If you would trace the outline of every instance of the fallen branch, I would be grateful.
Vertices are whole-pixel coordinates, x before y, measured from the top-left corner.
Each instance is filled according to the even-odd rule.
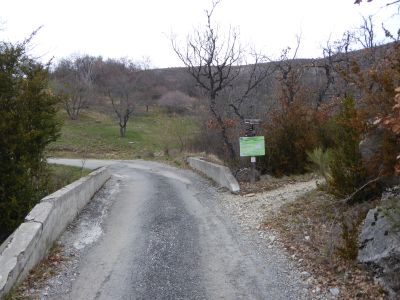
[[[351,194],[339,202],[342,202],[349,203],[354,197],[356,195],[364,189],[371,184],[376,182],[378,181],[383,177],[381,176],[376,177],[376,178],[369,181],[362,186],[356,190]]]
[[[333,202],[332,205],[340,203],[349,203],[349,201],[353,199],[354,196],[371,184],[376,182],[380,180],[383,177],[381,176],[376,177],[376,178],[369,181],[355,191],[351,194],[345,198],[338,201]]]
[[[378,177],[369,181],[362,186],[358,189],[343,200],[343,201],[347,203],[357,194],[369,185],[378,181],[381,179],[381,176],[378,176]]]

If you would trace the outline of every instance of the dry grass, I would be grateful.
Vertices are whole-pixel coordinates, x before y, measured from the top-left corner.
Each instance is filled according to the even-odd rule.
[[[49,255],[42,260],[35,268],[30,271],[28,275],[21,284],[13,289],[6,295],[5,300],[22,300],[39,299],[39,296],[31,296],[35,295],[35,291],[43,288],[45,282],[55,274],[57,268],[66,258],[62,254],[62,248],[56,244],[50,251]],[[25,294],[25,292],[29,292],[29,295]]]
[[[239,182],[242,196],[243,195],[251,193],[260,193],[272,190],[277,189],[286,185],[301,182],[306,182],[315,179],[320,178],[314,173],[305,173],[307,174],[278,177],[280,178],[269,176],[266,177],[261,175],[261,179],[253,184],[246,182]]]
[[[283,243],[291,255],[295,255],[303,268],[313,275],[316,280],[316,285],[322,290],[335,287],[340,288],[340,299],[386,299],[386,295],[380,286],[373,281],[372,275],[354,260],[350,260],[343,257],[343,253],[351,254],[352,249],[345,246],[342,233],[343,224],[346,223],[350,229],[355,226],[356,230],[350,237],[356,240],[359,227],[369,209],[376,206],[376,202],[368,202],[350,206],[344,203],[339,203],[331,196],[320,190],[314,190],[294,202],[283,206],[279,212],[266,220],[264,227],[277,231],[281,237]]]

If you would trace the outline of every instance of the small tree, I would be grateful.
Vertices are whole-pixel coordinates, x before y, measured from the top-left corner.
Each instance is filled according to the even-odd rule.
[[[52,93],[48,85],[48,66],[44,66],[27,55],[25,50],[30,38],[24,42],[15,45],[4,42],[0,42],[0,241],[11,233],[20,223],[28,212],[45,193],[47,180],[46,161],[44,157],[45,146],[57,138],[60,128],[56,118],[57,99]]]
[[[279,83],[280,89],[280,101],[283,107],[285,108],[293,104],[297,98],[301,97],[301,90],[304,88],[301,82],[303,76],[306,69],[296,61],[297,54],[300,46],[301,37],[297,37],[297,44],[292,57],[291,55],[291,48],[289,47],[283,50],[280,60],[277,64],[277,79]]]
[[[377,46],[376,41],[375,31],[374,28],[373,19],[372,15],[367,17],[363,17],[363,24],[360,26],[358,36],[356,37],[358,42],[362,45],[363,48],[367,49],[371,49]]]
[[[335,125],[334,139],[336,144],[332,152],[332,159],[330,165],[331,175],[332,181],[327,183],[331,191],[336,195],[341,197],[349,195],[364,184],[366,180],[366,175],[359,147],[361,136],[365,129],[364,124],[359,112],[356,110],[354,98],[348,97],[343,100],[341,109],[339,113],[335,118],[336,127]]]
[[[145,86],[140,81],[143,75],[141,67],[128,60],[120,59],[121,60],[110,59],[102,64],[101,71],[96,84],[102,89],[105,94],[110,100],[114,111],[118,119],[118,123],[120,128],[120,136],[125,138],[127,124],[134,111],[136,102],[140,99]]]
[[[251,94],[256,88],[271,72],[270,68],[261,64],[265,59],[261,56],[253,52],[254,60],[252,64],[246,64],[246,54],[239,42],[239,36],[235,30],[230,29],[226,36],[221,35],[212,18],[215,9],[220,1],[214,1],[211,10],[206,10],[206,15],[207,21],[204,29],[195,30],[193,34],[187,38],[186,45],[183,49],[178,46],[176,39],[171,39],[173,48],[176,53],[205,95],[208,100],[208,107],[211,114],[221,132],[222,140],[226,149],[228,158],[232,160],[235,156],[235,149],[229,136],[227,124],[230,124],[233,116],[242,120],[245,118],[243,110],[250,99]]]
[[[313,67],[296,58],[301,40],[298,36],[296,46],[293,50],[289,47],[283,50],[280,61],[276,62],[276,103],[273,109],[268,112],[268,121],[265,122],[263,127],[266,140],[266,156],[261,160],[264,170],[279,175],[306,172],[308,164],[307,152],[312,150],[318,143],[318,136],[317,113],[314,107],[312,99],[312,88],[310,84],[306,84],[306,77],[308,68]]]
[[[307,152],[315,148],[318,144],[315,115],[314,109],[303,102],[296,101],[283,110],[279,108],[273,111],[270,121],[264,125],[264,134],[266,141],[266,154],[262,160],[264,170],[273,173],[277,175],[303,173],[307,170],[308,162]]]
[[[52,74],[53,80],[53,86],[57,93],[61,94],[65,109],[69,117],[73,120],[76,120],[82,108],[86,107],[91,92],[94,78],[94,69],[96,62],[100,59],[89,56],[83,56],[81,57],[72,57],[61,60]]]

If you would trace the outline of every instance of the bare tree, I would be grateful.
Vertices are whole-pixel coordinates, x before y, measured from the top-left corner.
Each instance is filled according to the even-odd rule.
[[[362,48],[369,49],[374,48],[376,45],[374,28],[372,16],[364,17],[363,15],[363,23],[360,27],[359,34],[357,37],[358,42],[364,47]]]
[[[398,42],[400,39],[400,29],[397,30],[397,36],[393,34],[382,24],[382,27],[385,33],[386,37],[390,39],[395,42]],[[400,0],[393,0],[390,2],[386,2],[385,6],[388,7],[393,5],[397,5],[397,14],[394,15],[397,15],[397,17],[400,11]],[[364,1],[362,0],[355,0],[354,4],[362,4],[360,3]],[[367,2],[371,2],[374,0],[367,0]],[[372,28],[372,21],[371,24],[371,30]],[[365,22],[365,19],[364,20]]]
[[[227,104],[237,117],[244,119],[242,108],[249,98],[253,90],[269,75],[269,71],[262,67],[263,57],[259,55],[255,55],[255,60],[252,65],[244,66],[246,53],[240,44],[238,34],[234,29],[230,28],[226,36],[221,35],[216,25],[214,24],[212,19],[214,11],[220,1],[214,1],[210,10],[206,10],[206,15],[207,21],[204,29],[200,29],[194,30],[193,34],[187,37],[186,42],[186,47],[179,47],[175,38],[171,38],[172,46],[174,50],[187,69],[189,73],[195,80],[197,84],[203,91],[208,101],[208,107],[212,115],[215,119],[221,131],[223,141],[230,159],[235,158],[235,151],[232,143],[229,138],[225,119],[227,115],[227,109],[221,109],[223,99],[220,95],[237,86],[239,79],[243,82],[243,77],[247,78],[246,83],[240,91],[241,93],[231,93]]]
[[[345,96],[350,93],[357,98],[361,98],[370,93],[374,90],[379,88],[373,80],[368,80],[371,74],[367,74],[367,70],[373,71],[379,65],[383,62],[382,58],[389,47],[376,47],[384,41],[377,41],[376,36],[376,31],[374,25],[372,16],[363,17],[363,22],[356,31],[348,31],[344,33],[342,39],[334,42],[334,51],[335,51],[333,63],[335,71],[341,76],[341,84],[340,88],[344,91]],[[359,50],[354,52],[352,50]]]
[[[354,60],[351,52],[356,49],[352,48],[357,44],[357,37],[355,33],[351,31],[347,31],[343,33],[343,34],[341,39],[333,42],[331,45],[327,45],[326,49],[330,49],[334,54],[331,62],[336,74],[338,74],[341,79],[340,82],[336,82],[336,87],[340,90],[340,94],[345,97],[349,94],[354,94],[354,89],[352,86],[351,70]]]
[[[400,3],[400,0],[394,0],[396,1],[388,2],[384,5],[386,6],[390,6],[395,4]],[[355,0],[354,4],[362,4],[360,3],[364,1],[362,0]],[[367,2],[371,2],[374,0],[367,0]]]
[[[142,70],[141,67],[128,60],[122,59],[118,60],[110,59],[103,63],[100,74],[97,80],[97,83],[105,94],[110,100],[114,111],[118,119],[118,123],[120,128],[120,136],[125,138],[127,123],[134,111],[136,102],[138,101],[141,92],[143,88],[140,84],[140,79]]]
[[[279,61],[277,64],[277,79],[280,85],[281,95],[280,94],[281,101],[284,106],[290,106],[294,102],[296,98],[299,94],[302,85],[301,81],[305,71],[305,67],[297,60],[297,54],[300,47],[301,37],[297,35],[297,42],[293,52],[290,47],[283,50]]]
[[[335,97],[339,96],[341,92],[340,85],[343,85],[337,73],[336,65],[340,62],[341,58],[336,55],[337,54],[336,50],[330,40],[326,41],[326,45],[322,47],[323,59],[317,59],[313,61],[310,67],[315,69],[315,73],[314,80],[318,82],[316,89],[316,106],[318,109],[324,100],[325,100],[329,97]]]
[[[135,63],[137,71],[141,71],[136,75],[139,75],[137,79],[138,86],[137,87],[137,92],[136,94],[141,97],[136,97],[135,103],[139,106],[143,107],[146,113],[148,113],[150,106],[156,105],[157,101],[161,96],[163,92],[162,80],[159,75],[156,71],[147,69],[147,66],[142,63]]]
[[[317,102],[317,106],[319,106],[325,98],[331,86],[335,83],[334,66],[335,61],[334,58],[334,52],[330,45],[328,40],[327,45],[323,50],[323,58],[324,56],[323,64],[317,67],[322,67],[324,71],[325,79],[326,79],[325,83],[319,91],[318,96]]]
[[[53,84],[57,92],[61,94],[66,112],[71,119],[77,119],[80,112],[87,104],[92,88],[94,76],[93,70],[95,63],[101,59],[85,55],[81,57],[78,56],[64,59],[59,62],[53,74]]]

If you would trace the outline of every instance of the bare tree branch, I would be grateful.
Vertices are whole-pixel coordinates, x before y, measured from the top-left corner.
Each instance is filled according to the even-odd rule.
[[[205,11],[207,20],[204,29],[198,29],[194,30],[193,34],[187,37],[184,50],[179,47],[176,38],[171,38],[172,47],[178,57],[186,67],[189,74],[193,77],[197,84],[205,93],[209,102],[208,105],[210,111],[216,120],[221,130],[222,137],[230,158],[235,156],[234,148],[227,134],[227,129],[224,120],[227,111],[219,111],[221,104],[220,94],[229,89],[233,90],[238,80],[247,77],[246,86],[240,90],[240,94],[236,94],[226,105],[231,108],[234,114],[242,120],[244,119],[242,108],[243,104],[249,99],[250,94],[270,73],[268,69],[260,67],[262,61],[260,56],[256,56],[254,62],[250,67],[242,65],[246,53],[239,42],[239,37],[237,33],[232,27],[229,29],[226,37],[221,36],[218,27],[213,22],[213,14],[220,1],[213,1],[211,9]]]
[[[374,27],[373,23],[372,16],[364,17],[363,15],[363,23],[360,27],[359,34],[360,35],[356,38],[365,49],[370,49],[375,47],[376,46],[375,39]]]

